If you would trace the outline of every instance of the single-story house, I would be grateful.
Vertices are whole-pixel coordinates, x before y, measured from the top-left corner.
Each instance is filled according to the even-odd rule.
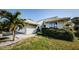
[[[41,28],[45,27],[43,26],[44,24],[46,28],[59,28],[60,29],[64,27],[64,23],[70,20],[70,18],[68,17],[60,18],[56,17],[53,17],[49,18],[43,19],[39,21],[38,22],[39,25],[38,26],[41,31]]]
[[[30,19],[27,19],[25,22],[28,24],[22,29],[17,32],[20,32],[26,34],[34,34],[36,31],[37,23],[34,21]]]

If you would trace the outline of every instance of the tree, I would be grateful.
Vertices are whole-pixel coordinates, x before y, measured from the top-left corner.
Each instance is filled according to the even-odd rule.
[[[74,39],[75,39],[74,28],[75,24],[70,20],[71,21],[67,21],[64,25],[65,25],[64,28],[66,31],[72,34]]]
[[[0,14],[2,17],[3,18],[7,18],[9,20],[6,20],[7,25],[5,26],[10,30],[8,31],[12,31],[13,35],[13,40],[15,40],[16,30],[16,29],[20,28],[18,29],[22,29],[26,24],[25,20],[24,19],[20,19],[19,17],[21,14],[21,13],[17,11],[17,12],[13,14],[13,13],[10,12],[5,10],[1,10],[0,13]]]
[[[75,24],[74,29],[78,31],[79,31],[79,17],[74,17],[73,19],[72,17],[72,22]]]

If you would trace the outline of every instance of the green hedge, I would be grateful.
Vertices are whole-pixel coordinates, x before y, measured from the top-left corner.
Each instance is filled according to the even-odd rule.
[[[73,41],[74,39],[73,34],[70,32],[68,32],[62,29],[54,29],[42,28],[42,31],[43,35],[55,38],[64,40]]]

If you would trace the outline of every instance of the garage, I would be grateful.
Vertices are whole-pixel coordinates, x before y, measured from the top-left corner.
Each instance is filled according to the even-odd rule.
[[[24,28],[18,31],[18,32],[26,34],[35,34],[37,25],[37,23],[29,19],[25,21],[27,24]]]

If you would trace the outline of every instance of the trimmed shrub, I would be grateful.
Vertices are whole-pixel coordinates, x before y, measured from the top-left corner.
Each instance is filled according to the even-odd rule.
[[[75,40],[74,39],[74,37],[72,33],[70,32],[68,32],[62,29],[52,29],[46,28],[42,28],[42,31],[43,35],[51,37],[58,39],[66,40],[71,41]]]

